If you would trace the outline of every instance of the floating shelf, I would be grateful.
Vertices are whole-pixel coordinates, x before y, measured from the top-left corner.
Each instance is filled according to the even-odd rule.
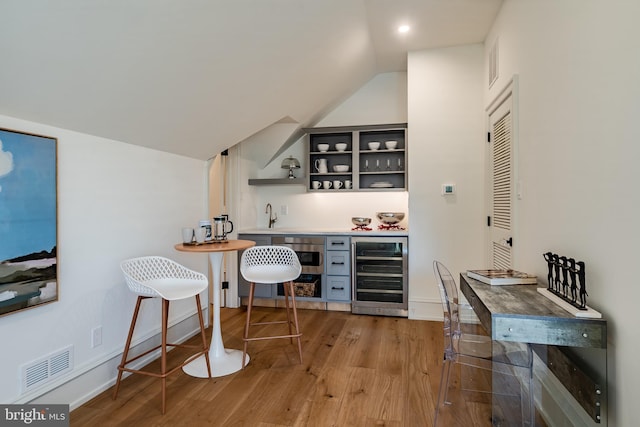
[[[291,179],[287,178],[275,178],[273,179],[249,179],[247,184],[256,186],[261,185],[306,185],[306,180],[303,178],[295,178]]]

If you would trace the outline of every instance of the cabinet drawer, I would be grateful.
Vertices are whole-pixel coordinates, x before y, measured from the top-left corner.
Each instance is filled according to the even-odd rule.
[[[350,301],[350,278],[347,276],[327,276],[327,300]]]
[[[327,270],[327,275],[349,275],[350,269],[350,251],[327,251],[326,263],[327,265],[326,272]]]
[[[350,238],[349,236],[328,236],[326,239],[326,250],[349,250]]]

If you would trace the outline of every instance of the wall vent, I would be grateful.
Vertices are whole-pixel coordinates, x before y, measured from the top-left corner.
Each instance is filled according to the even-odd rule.
[[[73,366],[73,346],[69,346],[64,348],[35,361],[33,361],[21,366],[21,372],[22,394],[40,386],[58,377],[71,370]]]
[[[490,88],[498,78],[499,74],[499,52],[498,50],[499,40],[497,37],[494,42],[489,51],[489,71],[488,75],[489,79],[489,86]]]

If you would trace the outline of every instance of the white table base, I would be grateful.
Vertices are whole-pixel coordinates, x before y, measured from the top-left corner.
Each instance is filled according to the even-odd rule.
[[[223,344],[221,331],[220,312],[221,275],[223,256],[224,252],[211,252],[209,253],[213,277],[213,314],[212,337],[210,345],[209,354],[210,364],[212,377],[218,377],[228,375],[242,369],[242,351],[233,349],[225,349]],[[187,374],[195,377],[204,378],[208,378],[208,375],[205,356],[202,355],[183,367],[183,371]],[[246,356],[246,364],[250,359],[248,353]]]
[[[240,370],[242,365],[242,351],[233,349],[225,349],[223,356],[212,357],[210,351],[210,359],[211,373],[212,377],[219,377],[231,374]],[[183,367],[183,371],[190,376],[202,378],[208,378],[206,362],[204,355],[201,355],[196,359]],[[248,353],[246,356],[246,363],[248,363],[250,359]]]

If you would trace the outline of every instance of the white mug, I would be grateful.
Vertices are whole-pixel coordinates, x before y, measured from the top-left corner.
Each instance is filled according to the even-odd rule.
[[[330,189],[332,186],[332,182],[330,181],[323,181],[323,188],[326,189]]]
[[[200,220],[198,225],[206,230],[205,238],[206,242],[212,239],[212,228],[211,221],[209,220]]]
[[[347,189],[351,189],[351,180],[345,180],[344,183],[344,188]]]
[[[333,183],[333,188],[335,189],[339,189],[343,187],[343,185],[342,181],[336,180],[334,180]]]
[[[183,243],[192,243],[194,235],[194,229],[192,228],[188,228],[184,227],[186,228],[182,228],[182,233]]]
[[[318,189],[321,187],[321,182],[319,181],[312,181],[312,188],[317,190]]]
[[[195,234],[196,242],[199,243],[203,243],[205,240],[207,233],[207,229],[204,227],[199,227],[194,230]]]

